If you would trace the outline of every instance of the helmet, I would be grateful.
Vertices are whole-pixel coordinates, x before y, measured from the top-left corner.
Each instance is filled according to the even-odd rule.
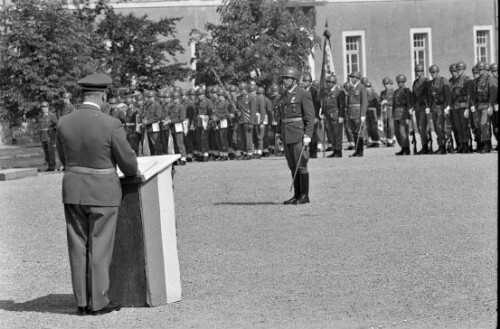
[[[135,95],[135,100],[138,101],[142,101],[143,99],[143,95],[142,94],[139,94]]]
[[[49,107],[49,103],[47,101],[43,101],[43,103],[42,101],[40,107]]]
[[[387,84],[392,84],[392,82],[390,78],[387,77],[382,80],[382,84],[386,85]],[[415,70],[417,70],[416,68]]]
[[[281,75],[282,78],[287,77],[292,78],[296,80],[300,79],[299,78],[299,74],[298,70],[293,67],[287,67],[286,69],[285,67]]]
[[[488,72],[489,70],[490,64],[486,62],[485,64],[485,68]]]
[[[109,99],[108,103],[113,105],[114,104],[118,104],[118,99],[115,97],[113,97]]]
[[[238,87],[234,85],[230,85],[229,90],[231,92],[236,92],[238,91]]]
[[[471,69],[472,73],[474,74],[478,74],[479,72],[478,68],[476,67],[478,66],[473,66]]]
[[[307,82],[312,82],[312,78],[310,74],[311,73],[305,73],[302,77],[302,81]]]
[[[414,69],[415,72],[422,72],[426,69],[424,69],[424,65],[422,64],[417,64]]]
[[[436,65],[432,65],[429,67],[429,71],[430,73],[439,72],[439,67]]]
[[[205,94],[205,89],[203,87],[199,87],[196,91],[196,95],[201,95]]]
[[[224,89],[222,88],[218,88],[217,93],[218,96],[226,96],[226,93]]]
[[[257,88],[256,85],[252,84],[251,83],[248,87],[248,91],[251,92],[256,91]]]
[[[174,91],[172,94],[172,98],[177,99],[179,99],[181,95],[182,94],[178,91]]]
[[[319,87],[319,81],[317,80],[313,80],[312,83],[312,85],[317,87],[318,85]]]
[[[208,86],[206,89],[206,93],[213,93],[214,91],[214,87],[212,86]]]
[[[174,86],[172,90],[174,92],[180,92],[182,88],[178,86]]]
[[[72,95],[72,94],[68,92],[64,92],[62,96],[63,99],[70,99]]]
[[[264,94],[265,93],[265,89],[262,87],[258,87],[257,90],[257,94]]]
[[[272,86],[271,84],[270,91],[273,92],[278,92],[279,90],[279,86],[275,84],[273,84]]]
[[[498,71],[498,64],[496,63],[492,63],[490,66],[490,71],[493,72],[494,72]]]
[[[329,75],[325,77],[325,81],[328,83],[329,82],[337,83],[337,78],[335,76]]]
[[[360,81],[361,84],[365,85],[369,82],[367,78],[366,77],[362,77]]]
[[[368,87],[372,87],[372,85],[368,80],[365,84],[365,87],[370,88]]]
[[[466,69],[466,65],[463,61],[459,61],[456,65],[457,65],[457,69],[460,70],[464,70]]]
[[[146,90],[144,94],[145,96],[146,97],[153,97],[155,96],[155,92],[151,90],[147,90],[147,92]]]
[[[162,92],[161,97],[167,98],[171,98],[172,96],[172,91],[168,90],[166,90]]]
[[[190,90],[189,88],[188,94],[191,95],[196,95],[196,90],[191,88]]]
[[[244,82],[240,82],[238,87],[239,87],[240,90],[248,90],[248,85]]]
[[[396,81],[399,82],[406,82],[407,79],[405,75],[401,74],[400,74],[396,76]]]
[[[181,88],[180,93],[182,96],[187,96],[188,94],[188,90],[184,89],[182,89]]]
[[[356,71],[355,71],[351,73],[350,73],[349,77],[354,77],[360,79],[361,79],[361,75],[360,72]]]
[[[450,72],[457,71],[457,64],[454,63],[450,65],[449,70]]]
[[[127,96],[125,99],[125,104],[129,105],[133,103],[133,100],[132,96]]]
[[[477,63],[476,68],[479,70],[485,70],[486,68],[486,63],[482,61],[481,61]]]

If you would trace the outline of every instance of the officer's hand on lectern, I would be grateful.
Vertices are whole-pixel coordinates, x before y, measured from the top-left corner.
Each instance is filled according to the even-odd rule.
[[[430,108],[426,107],[428,108],[425,108],[425,112],[426,114],[430,114]]]
[[[361,123],[364,123],[366,118],[364,117],[366,116],[361,116]]]
[[[310,137],[306,135],[304,135],[303,139],[303,143],[305,146],[309,145],[311,141],[311,137]]]

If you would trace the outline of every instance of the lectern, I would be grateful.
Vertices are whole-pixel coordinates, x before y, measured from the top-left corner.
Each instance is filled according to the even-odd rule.
[[[172,165],[181,155],[166,155],[160,156],[139,157],[138,162],[142,177],[126,178],[120,173],[123,196],[119,212],[112,262],[110,268],[110,289],[107,294],[111,300],[124,306],[156,306],[179,301],[181,297],[181,289],[180,274],[177,247],[175,214],[172,179]]]

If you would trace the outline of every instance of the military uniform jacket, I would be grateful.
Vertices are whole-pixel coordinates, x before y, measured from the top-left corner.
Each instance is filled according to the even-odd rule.
[[[337,84],[331,89],[326,91],[323,101],[323,114],[328,118],[334,121],[338,121],[339,118],[345,118],[345,106],[346,96],[344,91]]]
[[[171,123],[173,124],[178,123],[182,123],[186,118],[186,111],[185,107],[181,104],[180,103],[178,104],[172,104],[169,109]]]
[[[225,100],[220,100],[216,103],[214,112],[215,118],[214,116],[215,121],[219,121],[223,119],[227,119],[229,117],[230,111],[229,113],[230,106],[229,102]]]
[[[479,108],[479,109],[483,109],[483,107],[487,108],[487,106],[494,106],[497,101],[497,88],[495,87],[495,83],[493,77],[486,73],[477,79],[474,88],[474,102],[475,106]],[[481,108],[477,106],[483,105]]]
[[[147,128],[148,132],[152,131],[151,125],[154,123],[158,123],[160,120],[162,116],[162,108],[159,103],[152,101],[154,102],[148,102],[144,104],[144,106],[142,116],[143,121]]]
[[[272,119],[273,120],[269,119],[271,122],[275,121],[273,122],[277,123],[280,110],[281,106],[281,97],[278,95],[274,96],[276,97],[271,98],[272,106],[273,108]]]
[[[58,123],[58,121],[57,117],[52,113],[50,112],[46,114],[42,114],[40,118],[39,117],[40,134],[40,138],[42,142],[46,142],[53,141],[55,137],[56,128]]]
[[[282,95],[281,102],[281,107],[278,116],[277,134],[281,134],[283,143],[287,144],[298,143],[302,141],[304,135],[311,137],[314,130],[314,123],[315,119],[314,114],[314,108],[311,95],[310,93],[296,86],[294,86],[292,90],[287,91]]]
[[[126,118],[125,129],[128,134],[135,133],[136,133],[138,117],[139,116],[138,109],[136,108],[132,105],[131,107],[127,108],[125,115]]]
[[[368,103],[367,93],[366,89],[359,81],[356,85],[352,86],[348,89],[347,95],[348,103],[348,119],[358,119],[361,117],[365,117]]]
[[[248,94],[241,94],[237,100],[237,111],[239,115],[238,119],[238,123],[243,124],[248,123],[252,123],[251,120],[254,119],[255,121],[255,113],[257,113],[257,104],[256,97]]]
[[[267,125],[272,123],[273,115],[273,104],[271,100],[267,97],[264,96],[265,101],[266,105]]]
[[[403,87],[396,89],[394,93],[393,106],[393,116],[394,120],[405,120],[409,114],[409,110],[412,106],[412,95],[410,90],[405,85]]]
[[[319,92],[318,90],[312,87],[309,87],[306,91],[310,92],[314,108],[314,113],[316,118],[319,119],[320,119],[320,112],[321,106]]]
[[[182,102],[182,103],[186,109],[186,117],[188,120],[188,125],[191,126],[195,116],[195,106],[193,102],[191,100],[187,99]]]
[[[462,75],[456,79],[455,78],[451,84],[452,98],[452,104],[454,109],[468,108],[472,105],[474,88],[473,82],[467,75]]]
[[[373,91],[367,92],[367,96],[368,102],[367,109],[368,109],[375,112],[377,114],[379,111],[380,113],[380,98],[378,94],[372,90]]]
[[[423,112],[428,107],[430,103],[428,89],[429,81],[426,77],[422,77],[417,79],[413,82],[412,91],[412,104],[414,104],[415,110],[418,112]]]
[[[119,120],[122,124],[126,123],[126,117],[124,113],[119,108],[115,107],[116,108],[111,108],[110,113],[111,116]]]
[[[390,88],[381,92],[380,97],[381,102],[385,100],[386,100],[387,104],[387,108],[390,110],[392,110],[392,108],[394,100],[394,89]]]
[[[428,87],[428,96],[430,103],[429,103],[431,107],[436,105],[441,106],[447,107],[451,105],[451,87],[449,81],[443,77],[438,76],[437,78],[429,82]]]
[[[96,169],[106,169],[118,167],[127,176],[134,176],[138,174],[138,168],[136,155],[127,141],[125,131],[120,121],[101,112],[96,104],[83,103],[78,110],[64,117],[59,121],[57,137],[57,147],[61,162],[67,169],[64,175],[62,185],[63,203],[70,204],[101,206],[120,206],[122,196],[119,178],[116,173],[102,174],[79,173],[71,172],[68,167],[75,166]]]

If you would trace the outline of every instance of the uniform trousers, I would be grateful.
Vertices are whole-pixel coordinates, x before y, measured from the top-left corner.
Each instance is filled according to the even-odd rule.
[[[328,139],[332,145],[333,150],[336,151],[341,151],[342,149],[343,135],[342,137],[343,124],[338,121],[331,118],[325,118],[326,127],[326,131],[328,135]]]
[[[476,126],[480,132],[480,140],[481,142],[490,141],[491,139],[490,122],[490,117],[487,112],[487,105],[483,106],[479,105],[474,114],[475,119],[476,123]]]
[[[264,124],[260,124],[258,125],[254,125],[253,128],[253,137],[254,145],[255,145],[258,152],[262,152],[264,143],[265,130],[265,126]]]
[[[267,148],[275,147],[276,126],[277,125],[268,124],[266,127],[266,134],[267,144]],[[264,148],[266,148],[266,144],[265,143]]]
[[[139,147],[140,137],[138,133],[129,131],[126,136],[127,140],[132,148],[138,157],[139,154]]]
[[[185,136],[185,140],[184,138],[185,144],[187,157],[192,158],[194,151],[194,139],[195,131],[193,130],[188,130],[187,134]]]
[[[299,161],[299,157],[301,153],[303,146],[303,141],[295,143],[284,144],[284,152],[287,163],[293,177],[298,165],[298,173],[303,174],[308,173],[307,163],[309,159],[309,153],[306,146]]]
[[[395,136],[398,143],[403,149],[409,147],[409,128],[406,120],[409,116],[407,110],[403,108],[395,108],[394,122],[395,132]]]
[[[364,137],[364,130],[359,128],[361,128],[361,122],[360,118],[357,118],[353,119],[347,119],[347,125],[351,135],[356,147],[360,146],[355,144],[361,142],[362,144],[362,140]]]
[[[233,150],[236,152],[240,150],[239,139],[239,124],[236,122],[235,122],[230,133],[230,137],[229,135],[230,141],[230,145],[232,145]]]
[[[199,127],[196,129],[197,135],[197,143],[199,148],[198,149],[199,153],[204,156],[208,156],[209,147],[208,140],[208,130],[203,128],[204,127]]]
[[[163,147],[161,133],[159,132],[153,132],[152,130],[148,130],[147,133],[147,138],[149,146],[150,154],[153,155],[160,155],[164,153],[163,151]]]
[[[429,125],[428,118],[426,114],[424,109],[420,110],[422,111],[415,111],[416,119],[418,127],[418,131],[421,139],[422,145],[427,145],[429,141],[429,137],[433,137],[429,134]]]
[[[344,123],[344,129],[346,136],[348,142],[351,143],[355,142],[354,138],[353,137],[352,133],[349,128],[348,125],[348,120],[345,120]]]
[[[264,125],[263,142],[263,152],[267,153],[268,151],[269,153],[269,148],[271,144],[271,140],[269,137],[269,131],[271,126],[270,124],[266,124]]]
[[[458,108],[460,109],[455,109],[452,111],[453,115],[452,116],[456,132],[455,139],[457,143],[466,144],[468,144],[470,136],[470,131],[468,127],[468,121],[464,116],[465,108]]]
[[[394,137],[394,126],[393,111],[392,107],[387,107],[386,111],[382,111],[382,117],[384,128],[384,133],[386,137],[387,142],[392,141]]]
[[[366,113],[366,125],[368,137],[370,137],[373,142],[376,142],[380,140],[380,138],[378,132],[377,118],[376,114],[375,109],[373,110],[368,110]]]
[[[498,111],[494,111],[492,116],[491,119],[492,124],[493,128],[493,133],[497,141],[497,145],[498,145],[499,137],[499,113]],[[496,106],[498,107],[498,103]]]
[[[453,112],[451,109],[448,115],[444,114],[445,120],[445,135],[446,145],[448,145],[452,143],[453,141],[453,136],[454,132],[453,127]]]
[[[229,148],[228,137],[228,128],[218,128],[220,129],[216,130],[217,135],[216,137],[217,151],[219,151],[221,156],[227,156]]]
[[[439,105],[435,105],[432,109],[432,118],[434,125],[434,129],[436,133],[437,137],[437,142],[440,147],[445,146],[446,141],[445,126],[445,118],[443,108],[443,106]]]
[[[249,123],[241,123],[240,122],[238,131],[239,149],[245,152],[249,155],[253,154],[254,149],[252,136],[253,138],[253,125]]]
[[[210,155],[215,155],[219,152],[215,151],[217,150],[216,138],[217,134],[214,128],[212,127],[208,129],[208,142],[209,146],[208,147],[209,151],[208,151]]]
[[[55,141],[50,140],[48,141],[42,141],[42,146],[44,153],[45,157],[45,161],[46,161],[48,165],[48,169],[55,169],[56,164],[55,149]]]
[[[108,305],[109,301],[107,294],[109,287],[109,269],[113,251],[119,207],[106,207],[70,204],[65,204],[64,208],[67,227],[67,236],[73,289],[77,305],[81,307],[87,306],[94,310],[99,310]]]
[[[174,152],[177,154],[181,154],[181,159],[183,160],[185,159],[187,154],[186,151],[185,143],[184,138],[184,132],[174,132],[174,129],[172,129],[172,133],[174,144]]]

